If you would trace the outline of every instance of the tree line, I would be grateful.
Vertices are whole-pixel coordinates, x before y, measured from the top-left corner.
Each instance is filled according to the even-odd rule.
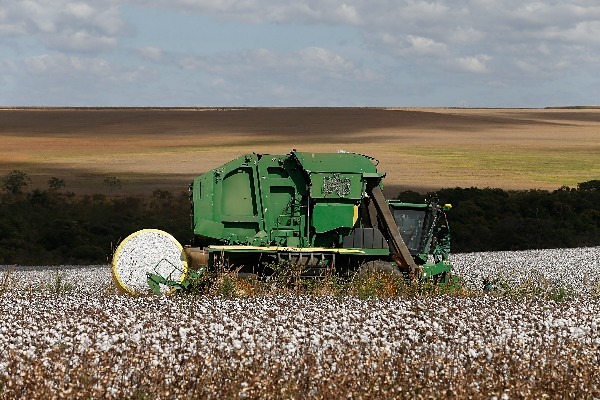
[[[146,197],[123,196],[99,194],[78,196],[66,190],[65,180],[53,177],[48,180],[48,188],[44,190],[37,188],[27,192],[31,182],[27,174],[15,169],[0,179],[0,264],[41,265],[106,263],[112,258],[112,254],[119,242],[131,233],[141,229],[151,227],[168,231],[184,243],[188,243],[190,234],[190,204],[187,191],[177,195],[158,189]],[[120,178],[110,176],[103,180],[111,193],[122,186]]]
[[[26,174],[13,172],[1,179],[0,210],[0,264],[42,265],[53,264],[84,264],[105,263],[112,258],[112,254],[119,242],[132,232],[145,228],[162,229],[172,234],[183,244],[191,243],[191,237],[189,196],[187,192],[177,194],[158,189],[145,197],[93,195],[77,196],[65,190],[64,181],[52,177],[47,190],[35,189],[25,192],[30,182]],[[435,192],[442,203],[452,203],[453,207],[447,214],[452,235],[452,252],[459,252],[600,246],[600,179],[581,183],[575,188],[562,187],[554,191],[534,190],[508,191],[490,188],[446,188]],[[397,197],[408,202],[423,202],[427,195],[405,190]],[[108,177],[105,183],[110,186],[120,185],[118,178]]]
[[[494,188],[447,188],[436,191],[441,201],[451,203],[453,207],[448,213],[452,236],[452,252],[463,252],[557,248],[600,246],[600,180],[593,180],[578,184],[577,188],[562,187],[554,191],[538,190],[522,190],[510,191]],[[399,198],[405,201],[423,201],[423,196],[417,193],[408,191],[400,194]]]

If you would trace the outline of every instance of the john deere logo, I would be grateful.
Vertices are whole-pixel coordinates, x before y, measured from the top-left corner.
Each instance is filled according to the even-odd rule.
[[[350,178],[341,177],[340,174],[334,174],[323,179],[323,195],[326,196],[330,194],[337,194],[338,197],[344,197],[350,194],[351,182]]]

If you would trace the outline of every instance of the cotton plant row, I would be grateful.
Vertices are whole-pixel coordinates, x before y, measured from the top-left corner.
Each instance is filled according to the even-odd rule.
[[[485,280],[499,292],[518,289],[531,290],[541,293],[564,290],[570,295],[587,297],[600,295],[600,247],[586,248],[533,250],[509,252],[490,252],[455,254],[450,256],[454,268],[453,273],[463,280],[466,287],[475,291],[482,291]],[[0,278],[8,274],[6,283],[9,288],[28,289],[48,289],[56,291],[63,284],[78,290],[93,293],[106,291],[112,284],[110,266],[91,266],[86,268],[76,267],[18,267],[8,273],[8,267],[0,267]]]
[[[452,261],[455,274],[463,278],[467,286],[473,288],[483,288],[485,280],[498,290],[512,290],[516,288],[529,289],[540,291],[549,291],[564,290],[574,295],[587,296],[596,296],[600,294],[600,246],[590,248],[556,249],[470,253],[452,255]]]
[[[463,297],[447,296],[369,300],[315,296],[271,296],[231,299],[201,296],[159,296],[135,297],[102,293],[94,294],[74,290],[57,293],[46,291],[12,291],[0,295],[0,398],[217,398],[440,398],[543,398],[600,398],[600,300],[579,298],[568,302],[556,302],[533,298],[517,300],[494,296]]]
[[[103,265],[97,265],[93,266],[6,266],[0,267],[0,283],[3,283],[3,290],[13,291],[32,290],[52,291],[52,292],[72,290],[87,293],[95,293],[107,291],[114,287],[112,280],[110,267]]]

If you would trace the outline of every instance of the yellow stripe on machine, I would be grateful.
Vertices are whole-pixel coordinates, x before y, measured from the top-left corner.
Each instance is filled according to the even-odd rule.
[[[365,254],[363,250],[357,249],[334,248],[312,247],[304,248],[292,247],[270,246],[255,246],[233,245],[226,245],[216,246],[212,245],[208,249],[214,251],[221,251],[225,252],[230,251],[252,251],[275,252],[307,253],[326,253],[349,254]]]

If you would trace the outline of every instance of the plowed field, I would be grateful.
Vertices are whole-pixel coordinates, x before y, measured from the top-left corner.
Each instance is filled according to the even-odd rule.
[[[380,160],[379,170],[387,172],[386,190],[388,197],[401,190],[430,190],[442,187],[498,187],[506,189],[556,189],[563,185],[574,187],[579,182],[598,178],[600,174],[600,109],[425,109],[341,108],[178,108],[160,109],[138,108],[34,109],[0,109],[0,176],[16,168],[25,172],[33,179],[33,187],[45,189],[49,178],[57,177],[65,181],[67,190],[77,193],[109,192],[110,188],[102,182],[109,176],[117,177],[123,185],[113,193],[130,194],[147,193],[155,189],[183,191],[193,176],[214,168],[244,153],[285,153],[294,148],[302,151],[333,152],[341,149],[370,155]]]

